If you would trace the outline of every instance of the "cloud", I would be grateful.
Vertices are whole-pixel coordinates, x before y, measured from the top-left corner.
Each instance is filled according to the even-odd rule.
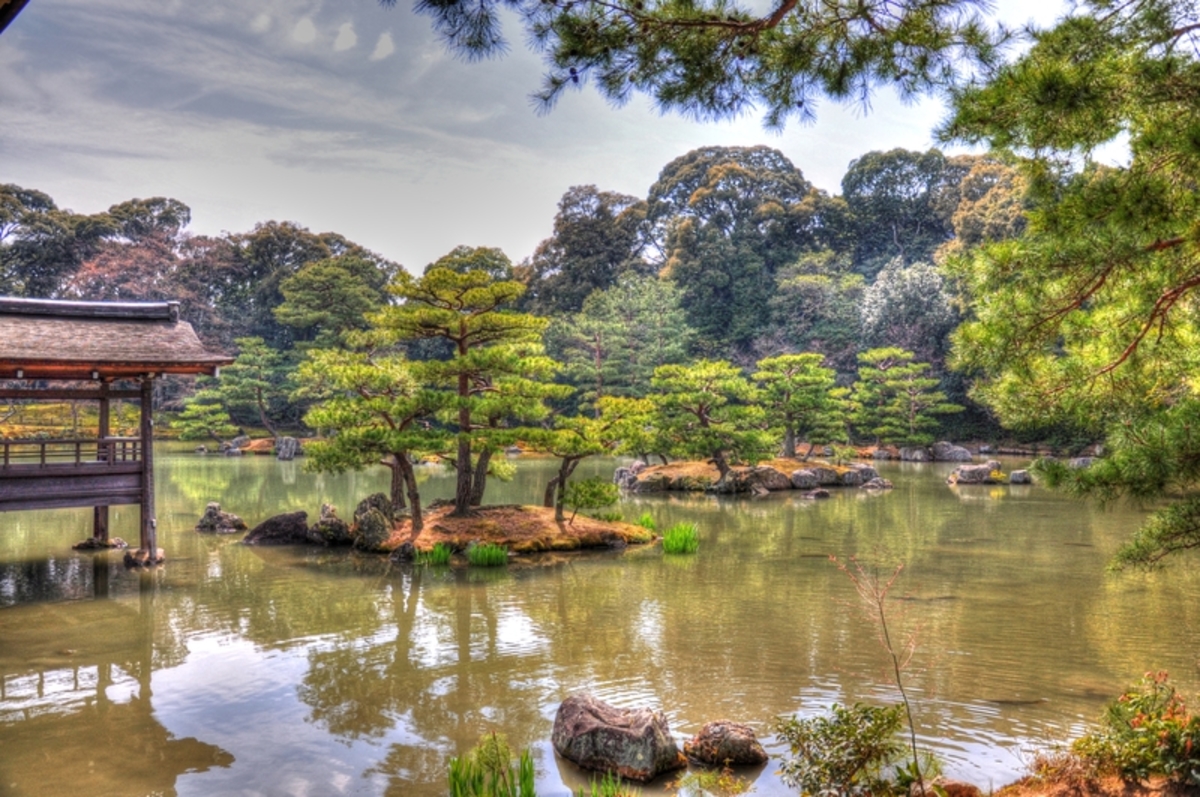
[[[311,19],[306,17],[300,20],[293,29],[292,38],[299,43],[306,44],[312,43],[316,38],[317,34],[317,30]]]
[[[392,55],[396,50],[391,33],[386,31],[379,36],[373,52],[370,57],[370,61],[380,61]]]
[[[254,18],[250,25],[250,30],[255,33],[260,34],[265,33],[271,27],[271,18],[267,13],[262,13]]]
[[[355,47],[357,43],[357,36],[354,30],[352,22],[346,22],[341,25],[334,43],[334,50],[338,52],[344,51]]]

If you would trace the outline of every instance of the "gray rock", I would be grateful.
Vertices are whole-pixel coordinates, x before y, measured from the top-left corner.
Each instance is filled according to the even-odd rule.
[[[617,467],[614,472],[613,481],[620,489],[628,491],[633,491],[637,489],[638,482],[636,473],[630,467]]]
[[[841,484],[845,486],[859,486],[863,481],[863,477],[861,472],[857,470],[850,470],[843,474],[842,473]]]
[[[388,495],[381,492],[371,495],[361,501],[356,508],[353,515],[355,524],[359,522],[361,517],[369,511],[373,509],[378,511],[390,522],[395,520],[395,509]]]
[[[841,484],[841,477],[837,470],[832,468],[819,465],[809,468],[816,477],[819,485],[826,486]]]
[[[931,453],[926,447],[904,447],[899,450],[899,457],[902,461],[919,462],[927,462],[931,460]]]
[[[1014,470],[1009,474],[1009,483],[1014,485],[1019,484],[1032,484],[1033,480],[1029,471],[1024,469],[1020,469]]]
[[[962,465],[956,468],[947,479],[947,484],[995,484],[1000,482],[991,475],[999,469],[991,466],[999,464],[997,463],[989,462],[984,464],[974,465]]]
[[[556,714],[552,734],[552,744],[560,755],[585,769],[615,774],[627,779],[646,783],[663,773],[682,768],[687,765],[671,734],[665,714],[648,709],[618,709],[590,695],[572,695],[562,702]]]
[[[276,439],[276,456],[279,461],[289,461],[293,460],[299,451],[299,443],[295,437],[286,436]]]
[[[980,445],[978,450],[980,454],[988,454],[992,452],[992,446],[985,444],[984,445]]]
[[[241,449],[236,447],[231,447],[224,450],[224,456],[229,457],[239,457],[244,455]]]
[[[1089,456],[1084,456],[1080,457],[1072,458],[1068,461],[1068,467],[1072,469],[1082,469],[1090,467],[1095,462],[1095,457]]]
[[[206,505],[204,513],[195,527],[196,532],[206,533],[225,534],[235,533],[247,530],[248,526],[241,518],[234,514],[222,511],[219,503],[211,502]]]
[[[971,462],[973,457],[970,451],[963,447],[955,445],[945,441],[940,441],[933,444],[931,452],[934,461],[945,462]]]
[[[876,477],[863,483],[860,487],[861,489],[878,490],[885,490],[893,488],[893,483],[889,480],[880,477]]]
[[[793,472],[790,477],[790,481],[794,489],[803,490],[813,489],[819,485],[818,479],[811,469],[800,469]]]
[[[627,467],[635,476],[647,467],[647,463],[640,460],[635,460]]]
[[[370,508],[359,516],[356,512],[356,522],[352,530],[353,540],[353,546],[357,549],[370,552],[378,552],[383,550],[383,546],[391,536],[393,522],[378,509]]]
[[[756,765],[765,763],[769,758],[752,729],[747,725],[726,720],[707,722],[697,734],[684,744],[684,753],[689,758],[705,764],[719,767],[729,765]]]
[[[307,514],[304,510],[291,513],[286,513],[269,518],[251,529],[243,540],[246,545],[300,544],[308,542],[308,533]]]
[[[198,454],[207,454],[209,449],[204,445],[200,445],[195,447],[194,452]]]
[[[831,497],[830,492],[827,490],[822,488],[819,488],[808,491],[802,495],[803,498],[812,500],[819,499],[827,499]]]
[[[879,475],[877,470],[873,467],[868,465],[856,463],[850,466],[860,473],[859,474],[863,483],[879,477]]]
[[[882,448],[876,448],[872,455],[872,459],[885,460],[890,460],[892,456],[889,450]]]
[[[309,538],[313,543],[329,546],[339,546],[352,544],[354,540],[350,525],[336,515],[336,507],[329,504],[322,504],[318,521],[309,530]]]
[[[234,448],[242,448],[248,446],[251,441],[251,437],[244,435],[239,435],[230,441],[229,445]]]

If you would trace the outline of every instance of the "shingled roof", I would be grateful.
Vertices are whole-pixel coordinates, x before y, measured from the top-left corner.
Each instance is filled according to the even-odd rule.
[[[107,377],[118,378],[165,373],[214,375],[219,367],[233,362],[231,357],[206,351],[189,323],[179,320],[179,302],[136,303],[128,302],[83,302],[0,297],[0,379],[59,379],[84,380]]]

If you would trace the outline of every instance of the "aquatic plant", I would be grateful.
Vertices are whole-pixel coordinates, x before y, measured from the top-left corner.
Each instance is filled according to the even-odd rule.
[[[498,567],[508,563],[508,552],[505,547],[494,543],[485,542],[469,545],[466,552],[469,565],[481,567]]]
[[[657,532],[657,525],[653,516],[648,512],[644,512],[638,519],[635,524],[653,532]]]
[[[440,542],[435,544],[431,550],[423,552],[418,552],[415,559],[417,564],[426,565],[445,565],[449,563],[453,553],[453,549],[449,545]]]
[[[783,782],[806,794],[819,794],[834,797],[867,797],[871,795],[892,793],[893,789],[884,770],[902,753],[904,746],[897,736],[903,725],[902,706],[878,707],[861,704],[845,707],[834,703],[827,714],[801,720],[794,716],[777,721],[775,733],[790,746],[791,757],[785,759],[779,771]]]
[[[479,744],[462,757],[450,758],[448,776],[451,797],[535,797],[535,771],[531,755],[528,750],[523,751],[515,763],[506,739],[503,734],[492,733],[482,736]]]
[[[575,791],[573,797],[640,797],[641,791],[625,785],[621,779],[612,773],[606,773],[601,779],[591,781],[587,787],[581,787]]]
[[[701,796],[708,795],[712,797],[736,797],[752,790],[751,783],[746,779],[735,775],[729,766],[725,766],[721,770],[703,769],[688,772],[669,785],[679,793]]]
[[[663,552],[670,554],[689,554],[697,552],[699,543],[696,523],[678,523],[668,529],[663,536]]]

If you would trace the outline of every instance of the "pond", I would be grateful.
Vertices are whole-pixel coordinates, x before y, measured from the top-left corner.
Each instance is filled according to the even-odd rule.
[[[1183,561],[1164,573],[1107,575],[1105,562],[1144,516],[1133,508],[1107,511],[1033,487],[947,487],[948,465],[884,464],[879,470],[897,486],[882,495],[847,489],[822,502],[779,493],[759,500],[669,496],[628,497],[619,507],[628,519],[649,511],[660,525],[696,521],[702,545],[695,556],[665,556],[657,546],[586,555],[559,555],[497,571],[403,567],[340,549],[253,548],[191,531],[205,503],[215,499],[253,524],[275,513],[335,503],[346,517],[359,498],[386,486],[385,470],[328,477],[267,458],[222,459],[163,445],[157,454],[159,538],[169,560],[154,572],[127,571],[118,552],[93,555],[69,551],[89,531],[90,509],[0,515],[0,792],[7,795],[445,795],[445,763],[493,729],[535,752],[540,795],[565,795],[587,780],[574,766],[557,760],[548,742],[554,714],[564,696],[585,690],[619,706],[662,708],[681,738],[714,718],[750,722],[770,744],[769,731],[774,716],[817,713],[833,702],[895,702],[897,696],[879,640],[849,581],[827,558],[856,556],[887,571],[894,562],[906,564],[887,604],[893,634],[912,635],[916,647],[906,674],[923,743],[940,755],[946,774],[990,789],[1021,776],[1032,752],[1080,734],[1099,716],[1105,702],[1147,670],[1167,670],[1187,693],[1197,689],[1200,576]],[[489,484],[489,503],[537,503],[554,462],[522,459],[512,482]],[[770,765],[748,772],[758,795],[789,795]],[[453,476],[433,470],[422,473],[427,500],[452,494]],[[114,508],[114,534],[136,541],[137,508]],[[577,475],[611,475],[615,462],[585,462]],[[642,793],[670,794],[660,782]]]

